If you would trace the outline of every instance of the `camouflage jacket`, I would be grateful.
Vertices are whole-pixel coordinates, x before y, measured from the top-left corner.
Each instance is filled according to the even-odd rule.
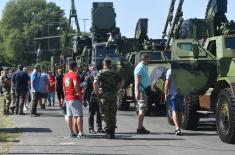
[[[109,95],[116,94],[118,90],[118,85],[120,81],[121,83],[121,78],[117,72],[111,69],[102,69],[102,70],[98,72],[97,77],[96,75],[95,80],[97,80],[101,91],[101,95],[104,96]]]
[[[11,88],[11,80],[9,76],[7,75],[2,75],[0,79],[2,87],[3,92],[4,91],[6,91],[10,92]]]

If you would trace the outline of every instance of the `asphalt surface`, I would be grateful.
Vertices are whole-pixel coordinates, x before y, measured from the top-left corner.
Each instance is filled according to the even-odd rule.
[[[117,117],[117,122],[116,139],[112,140],[104,139],[102,134],[89,134],[87,126],[87,107],[84,111],[84,130],[87,135],[87,139],[68,138],[68,129],[65,123],[62,113],[58,107],[46,107],[46,110],[41,110],[37,111],[42,115],[39,117],[30,117],[29,112],[24,116],[11,116],[18,131],[22,132],[22,135],[17,143],[13,143],[9,154],[66,154],[86,154],[84,155],[92,154],[108,154],[119,155],[126,154],[139,155],[143,154],[156,155],[188,155],[186,154],[195,155],[219,155],[223,154],[230,155],[235,154],[235,149],[234,145],[228,144],[221,142],[216,132],[213,118],[203,119],[199,128],[198,131],[183,131],[183,136],[174,136],[174,127],[169,125],[165,117],[146,117],[144,123],[146,128],[150,130],[152,134],[146,135],[140,135],[136,134],[137,122],[136,112],[132,111],[126,111],[128,112],[119,111]],[[10,132],[13,129],[5,129]]]

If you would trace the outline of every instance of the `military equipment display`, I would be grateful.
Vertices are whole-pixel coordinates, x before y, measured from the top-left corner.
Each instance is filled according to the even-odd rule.
[[[128,84],[131,84],[124,88],[121,92],[122,96],[118,103],[118,109],[123,110],[128,110],[130,106],[130,101],[135,101],[134,94],[134,74],[133,76],[134,67],[141,61],[140,58],[143,53],[148,53],[150,56],[150,63],[148,66],[148,71],[151,81],[151,91],[148,102],[148,111],[144,114],[149,115],[153,113],[157,114],[165,112],[165,107],[163,98],[163,94],[164,74],[171,65],[167,62],[167,57],[163,51],[165,47],[166,41],[165,39],[150,39],[147,34],[148,32],[148,18],[140,18],[136,25],[135,34],[135,38],[122,38],[119,42],[118,49],[118,53],[123,56],[124,56],[127,61],[131,64],[132,68],[130,67],[132,75],[128,76],[133,79],[131,79]]]
[[[215,112],[217,130],[220,138],[223,142],[230,143],[235,143],[235,64],[235,25],[233,21],[228,21],[226,17],[227,7],[227,0],[209,0],[205,19],[191,19],[183,21],[182,6],[184,1],[181,0],[169,33],[168,36],[167,48],[170,48],[170,43],[172,38],[174,39],[171,44],[171,63],[173,80],[177,91],[181,94],[185,96],[184,110],[183,115],[183,122],[182,127],[185,129],[193,129],[197,128],[200,116],[198,111],[209,110]]]
[[[92,19],[92,25],[91,29],[92,37],[92,48],[91,59],[90,61],[95,63],[99,70],[100,69],[102,68],[102,62],[105,57],[109,57],[112,61],[112,64],[117,67],[120,68],[121,62],[120,56],[115,53],[117,47],[113,46],[106,46],[109,37],[109,33],[116,29],[116,15],[115,11],[113,7],[113,3],[111,2],[93,2],[93,7],[91,11]]]
[[[77,32],[79,36],[74,37],[74,52],[72,58],[65,58],[66,62],[63,64],[68,64],[69,61],[76,60],[82,70],[86,70],[88,66],[91,62],[95,63],[98,69],[102,69],[102,62],[105,57],[109,57],[112,61],[113,67],[121,74],[124,81],[124,88],[120,92],[118,103],[118,110],[128,110],[130,107],[130,101],[134,101],[134,93],[133,88],[134,78],[133,71],[134,73],[134,68],[137,62],[140,61],[140,55],[147,52],[152,56],[149,67],[149,75],[152,76],[158,74],[157,78],[152,78],[152,90],[151,96],[149,102],[149,111],[151,112],[158,111],[160,106],[156,104],[162,103],[163,86],[163,82],[160,82],[162,86],[159,86],[159,82],[155,82],[160,79],[162,81],[161,75],[166,72],[167,68],[169,68],[169,65],[163,52],[165,47],[166,39],[149,39],[147,34],[148,32],[148,19],[144,18],[139,19],[136,26],[135,34],[135,38],[130,38],[122,37],[120,33],[120,29],[116,25],[116,14],[112,2],[93,2],[91,12],[92,25],[90,33],[92,37],[88,36],[81,35],[80,30],[77,24]],[[76,13],[74,1],[71,1],[72,5],[70,13],[70,20],[73,16],[76,21]],[[135,58],[135,62],[127,58],[130,56]],[[65,41],[64,48],[67,46]],[[65,33],[65,37],[67,36]]]

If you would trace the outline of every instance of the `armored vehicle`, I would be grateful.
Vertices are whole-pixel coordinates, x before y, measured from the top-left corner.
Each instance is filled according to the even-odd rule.
[[[228,143],[235,143],[235,37],[234,32],[235,29],[233,21],[229,22],[224,14],[227,12],[227,0],[209,0],[205,19],[191,19],[183,22],[179,20],[180,16],[176,17],[173,25],[177,25],[180,27],[174,35],[171,47],[171,59],[172,75],[176,90],[181,94],[185,96],[183,118],[183,122],[182,127],[185,129],[193,129],[197,128],[200,116],[197,111],[209,110],[215,112],[217,130],[222,141]],[[193,26],[193,30],[189,28]],[[181,9],[176,10],[181,12]]]

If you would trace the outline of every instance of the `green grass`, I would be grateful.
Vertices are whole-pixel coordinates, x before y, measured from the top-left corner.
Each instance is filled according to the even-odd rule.
[[[14,128],[14,124],[12,122],[11,118],[8,116],[3,115],[3,99],[4,98],[0,97],[0,154],[3,154],[8,152],[10,148],[11,144],[12,144],[18,141],[17,138],[19,137],[20,133]]]

